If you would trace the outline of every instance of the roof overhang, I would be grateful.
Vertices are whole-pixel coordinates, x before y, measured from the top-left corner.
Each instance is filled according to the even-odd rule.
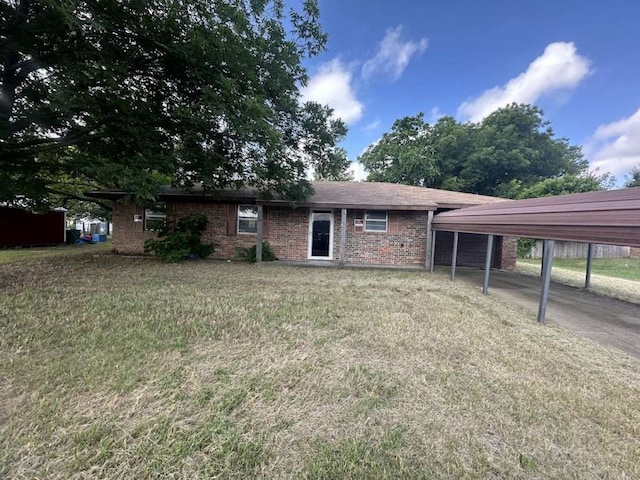
[[[452,231],[558,240],[633,246],[640,246],[640,188],[625,189],[522,200],[465,208],[436,215],[433,221],[432,228],[437,231]]]

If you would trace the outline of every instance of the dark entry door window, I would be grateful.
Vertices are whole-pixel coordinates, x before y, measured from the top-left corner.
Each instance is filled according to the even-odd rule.
[[[330,257],[331,237],[331,212],[313,212],[312,215],[311,242],[311,257]]]

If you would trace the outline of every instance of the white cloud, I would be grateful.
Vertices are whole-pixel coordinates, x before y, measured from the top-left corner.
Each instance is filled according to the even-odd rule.
[[[403,42],[400,38],[402,30],[402,24],[396,27],[388,30],[379,44],[375,56],[363,64],[361,72],[362,78],[367,80],[376,75],[384,75],[396,80],[400,77],[408,65],[413,56],[424,52],[428,46],[428,39],[422,38],[416,42],[412,41]]]
[[[351,166],[347,170],[352,173],[355,181],[365,181],[369,173],[365,171],[364,166],[360,163],[356,161],[352,161]]]
[[[511,103],[535,103],[539,98],[551,93],[575,88],[590,72],[590,63],[588,59],[578,54],[573,42],[558,42],[549,44],[542,55],[536,58],[529,66],[525,72],[510,80],[504,85],[487,90],[477,98],[462,103],[457,111],[459,117],[476,122],[498,109]]]
[[[630,172],[634,166],[640,165],[640,108],[630,116],[611,123],[599,126],[585,147],[585,152],[591,159],[592,170],[598,168],[601,173],[610,172],[615,175],[621,177]]]
[[[429,113],[429,123],[435,124],[441,118],[445,116],[445,114],[440,110],[438,106],[436,106],[431,109]]]
[[[372,132],[376,130],[380,127],[381,123],[380,120],[375,120],[370,123],[362,127],[362,130],[366,132]]]
[[[361,117],[363,112],[364,106],[356,97],[352,84],[352,74],[346,66],[337,58],[321,66],[317,74],[312,76],[307,86],[302,89],[301,93],[303,101],[314,101],[322,104],[326,104],[334,109],[334,115],[349,124],[357,122]]]

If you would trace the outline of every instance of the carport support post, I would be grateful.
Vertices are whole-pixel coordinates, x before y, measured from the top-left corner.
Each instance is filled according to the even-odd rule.
[[[454,234],[453,248],[451,266],[451,280],[453,281],[455,278],[455,272],[456,268],[457,260],[458,240],[459,234],[457,231]]]
[[[542,288],[537,319],[539,323],[544,323],[548,299],[554,250],[554,240],[544,240],[545,247],[544,250],[544,255],[543,259],[544,263]]]
[[[425,268],[430,268],[431,264],[432,248],[431,244],[432,238],[432,231],[433,211],[428,211],[427,223],[426,240],[426,247]]]
[[[344,267],[346,259],[346,253],[347,231],[347,209],[342,207],[341,212],[340,235],[340,258],[339,263],[340,267]]]
[[[483,288],[483,294],[487,295],[488,291],[490,270],[492,257],[493,244],[494,236],[489,234],[487,237],[487,249],[485,261],[485,266]]]
[[[262,262],[263,233],[263,206],[258,204],[257,208],[258,212],[257,227],[256,252],[256,262]]]
[[[592,265],[593,249],[594,245],[591,243],[588,244],[587,259],[586,270],[585,285],[585,289],[589,289],[590,287],[591,275],[592,269]]]
[[[436,244],[436,233],[437,233],[434,229],[432,232],[431,244],[430,263],[429,269],[432,274],[434,271],[435,252]]]

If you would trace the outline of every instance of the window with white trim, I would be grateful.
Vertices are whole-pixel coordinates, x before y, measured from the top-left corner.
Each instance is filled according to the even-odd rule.
[[[258,211],[257,206],[253,205],[238,205],[237,226],[237,232],[240,234],[253,234],[257,233]]]
[[[370,232],[386,232],[387,230],[388,217],[387,216],[387,211],[383,210],[367,210],[365,213],[365,231]]]
[[[162,229],[165,225],[166,221],[166,217],[165,204],[157,204],[149,209],[145,209],[144,222],[144,230],[149,231],[158,231]]]

